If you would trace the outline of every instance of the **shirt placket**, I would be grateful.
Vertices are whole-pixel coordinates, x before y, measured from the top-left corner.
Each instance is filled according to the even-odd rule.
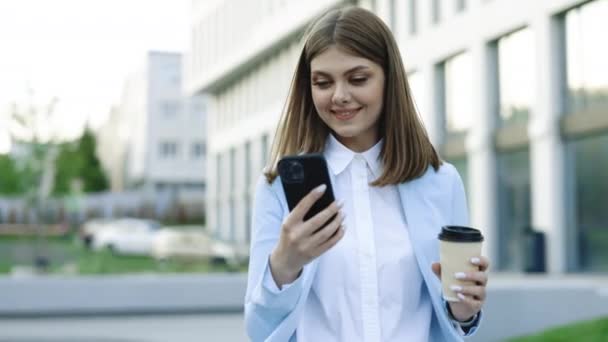
[[[356,155],[353,161],[353,166],[351,169],[351,174],[355,221],[358,239],[358,249],[359,269],[361,292],[361,307],[364,341],[369,342],[380,341],[381,337],[379,317],[378,290],[378,282],[376,268],[376,255],[370,199],[367,169],[365,159],[360,155]]]

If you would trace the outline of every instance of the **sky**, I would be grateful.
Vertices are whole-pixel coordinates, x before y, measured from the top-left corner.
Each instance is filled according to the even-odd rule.
[[[1,0],[0,5],[0,153],[5,153],[10,145],[7,133],[7,117],[13,102],[23,109],[28,102],[28,89],[32,90],[34,103],[41,107],[57,97],[56,115],[61,136],[67,139],[77,137],[87,124],[94,129],[98,128],[106,118],[112,105],[118,101],[125,79],[143,66],[145,55],[148,50],[183,52],[188,45],[190,18],[190,0]]]

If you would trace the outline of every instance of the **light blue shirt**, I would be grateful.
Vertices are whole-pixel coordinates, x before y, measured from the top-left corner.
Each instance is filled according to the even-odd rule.
[[[353,153],[330,136],[325,150],[336,198],[345,200],[346,234],[338,244],[321,256],[307,265],[297,280],[278,289],[269,271],[268,259],[278,240],[282,221],[289,212],[279,178],[270,185],[261,178],[256,193],[248,286],[245,304],[246,323],[249,336],[254,341],[428,341],[461,341],[464,333],[447,315],[439,281],[431,270],[431,263],[438,260],[438,248],[437,235],[441,226],[447,224],[467,224],[466,202],[461,180],[454,168],[446,163],[436,172],[431,168],[420,178],[397,186],[371,187],[367,184],[381,174],[382,166],[378,160],[381,142],[362,154]],[[467,333],[474,334],[480,319]]]

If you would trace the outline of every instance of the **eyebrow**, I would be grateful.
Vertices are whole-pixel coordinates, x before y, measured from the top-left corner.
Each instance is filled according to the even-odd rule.
[[[347,70],[342,74],[345,75],[352,73],[356,71],[364,70],[365,69],[369,69],[369,67],[368,66],[360,65]],[[323,71],[314,71],[313,70],[312,75],[317,75],[315,74],[326,76],[332,76],[328,73]]]

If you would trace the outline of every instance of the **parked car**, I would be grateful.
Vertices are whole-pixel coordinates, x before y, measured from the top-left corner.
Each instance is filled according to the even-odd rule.
[[[114,222],[114,219],[99,218],[95,218],[87,221],[80,227],[79,234],[80,238],[86,247],[92,248],[92,241],[95,233],[108,226],[108,223]]]
[[[201,227],[178,227],[180,228],[164,227],[155,235],[153,250],[152,254],[155,259],[162,260],[178,258],[195,259],[207,259],[214,263],[223,263],[232,264],[237,261],[234,249],[230,245],[223,242],[214,240],[205,233]]]
[[[95,250],[102,250],[106,249],[118,254],[151,255],[154,239],[161,225],[157,221],[129,218],[125,219],[119,219],[112,222],[108,222],[103,229],[100,229],[94,233],[92,240],[92,245]]]

